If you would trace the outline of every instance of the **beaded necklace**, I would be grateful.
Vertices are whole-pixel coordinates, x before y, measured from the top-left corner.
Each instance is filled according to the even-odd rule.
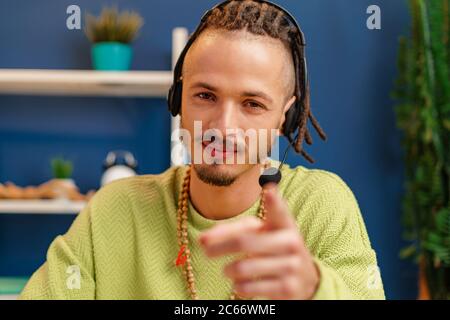
[[[189,194],[190,180],[192,167],[189,165],[186,171],[182,186],[182,190],[179,195],[177,215],[177,233],[178,243],[181,253],[184,249],[185,259],[183,265],[183,273],[186,279],[189,294],[193,300],[198,300],[199,298],[195,285],[195,279],[194,277],[190,250],[189,245],[187,225],[188,217],[187,218],[188,208]],[[264,204],[265,200],[264,195],[265,191],[264,187],[261,192],[261,197],[260,204],[257,216],[264,221],[265,218],[265,211]],[[234,291],[230,296],[231,300],[239,299],[239,297]],[[270,165],[267,163],[263,166],[266,168]]]

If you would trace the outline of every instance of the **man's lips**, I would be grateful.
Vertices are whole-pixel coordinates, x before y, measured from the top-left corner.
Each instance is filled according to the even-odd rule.
[[[237,152],[237,148],[233,145],[231,149],[229,150],[224,150],[223,145],[224,145],[223,143],[221,148],[221,144],[219,144],[215,143],[214,146],[210,146],[211,149],[217,152],[224,153],[235,153]],[[209,144],[214,143],[210,141],[203,141],[202,144],[205,149]]]

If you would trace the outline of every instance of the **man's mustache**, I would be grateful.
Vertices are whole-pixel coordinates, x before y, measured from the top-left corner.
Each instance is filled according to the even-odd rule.
[[[196,144],[197,143],[203,144],[204,147],[209,146],[209,148],[213,148],[219,151],[234,152],[242,152],[247,149],[247,145],[244,137],[236,137],[234,136],[230,137],[226,137],[221,139],[214,136],[208,137],[200,136],[195,139]]]

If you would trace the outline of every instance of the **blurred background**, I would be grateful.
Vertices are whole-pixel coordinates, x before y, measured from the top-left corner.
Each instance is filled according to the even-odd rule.
[[[45,261],[46,250],[56,235],[65,233],[73,220],[78,207],[90,190],[98,190],[105,172],[103,165],[108,152],[114,150],[129,150],[138,163],[137,174],[159,173],[171,166],[170,149],[171,117],[167,109],[165,94],[171,79],[167,75],[172,68],[174,28],[183,27],[192,33],[205,11],[218,2],[212,0],[196,1],[175,0],[163,1],[134,0],[130,1],[49,1],[1,0],[0,9],[0,182],[11,189],[32,186],[50,187],[42,184],[56,178],[69,178],[80,189],[66,204],[53,206],[38,201],[34,207],[22,202],[17,206],[0,199],[0,277],[3,282],[3,294],[10,294]],[[315,144],[308,149],[317,162],[311,166],[292,152],[287,160],[289,164],[323,169],[335,172],[349,185],[358,200],[373,247],[376,251],[387,298],[394,299],[415,299],[418,295],[418,266],[412,260],[400,258],[400,250],[410,244],[403,238],[402,201],[405,190],[405,165],[401,131],[396,124],[395,102],[391,96],[399,72],[397,65],[400,35],[410,35],[411,17],[407,0],[329,0],[299,1],[279,0],[298,20],[306,36],[313,111],[329,138],[325,144],[314,134]],[[29,69],[61,70],[93,70],[91,55],[93,45],[83,31],[87,11],[98,16],[103,8],[114,4],[121,10],[135,10],[144,21],[137,38],[131,44],[133,52],[130,70],[150,71],[137,86],[145,86],[135,91],[130,77],[120,78],[106,89],[87,94],[66,79],[79,79],[81,86],[89,83],[90,73],[63,73],[68,90],[62,84],[48,85],[43,78],[58,79],[56,74],[29,73]],[[381,29],[368,29],[367,22],[371,14],[366,11],[371,4],[380,7]],[[66,12],[71,4],[81,8],[81,29],[68,29],[67,20],[74,11]],[[146,85],[152,85],[156,92],[140,97]],[[32,84],[20,84],[20,80],[37,77]],[[114,91],[120,82],[125,88],[121,95]],[[2,73],[6,69],[22,70],[26,73]],[[97,79],[96,86],[107,80]],[[8,79],[17,78],[15,84]]]

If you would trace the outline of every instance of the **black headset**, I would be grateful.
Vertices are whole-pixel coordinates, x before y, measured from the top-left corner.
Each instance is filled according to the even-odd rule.
[[[299,25],[294,17],[287,10],[272,2],[264,0],[253,0],[251,1],[265,3],[278,9],[283,12],[288,19],[288,22],[294,26],[300,39],[300,50],[299,54],[301,61],[297,62],[295,58],[295,46],[292,46],[292,53],[295,70],[298,70],[297,63],[300,63],[302,68],[302,76],[296,74],[296,82],[300,81],[300,95],[286,113],[285,121],[283,127],[283,134],[287,137],[289,144],[285,151],[283,159],[278,168],[270,168],[264,171],[259,180],[260,185],[263,186],[265,183],[272,182],[278,183],[281,179],[281,168],[285,161],[287,153],[289,149],[297,138],[292,136],[297,129],[300,121],[301,112],[304,108],[307,92],[308,77],[307,72],[307,66],[305,54],[305,48],[306,44],[304,35]],[[201,19],[200,23],[195,30],[190,36],[183,50],[179,56],[174,69],[173,78],[173,83],[168,92],[167,101],[169,110],[173,117],[181,113],[182,87],[182,69],[185,57],[189,49],[204,29],[206,20],[214,10],[234,1],[244,1],[242,0],[227,0],[216,5],[212,8],[205,12]]]

